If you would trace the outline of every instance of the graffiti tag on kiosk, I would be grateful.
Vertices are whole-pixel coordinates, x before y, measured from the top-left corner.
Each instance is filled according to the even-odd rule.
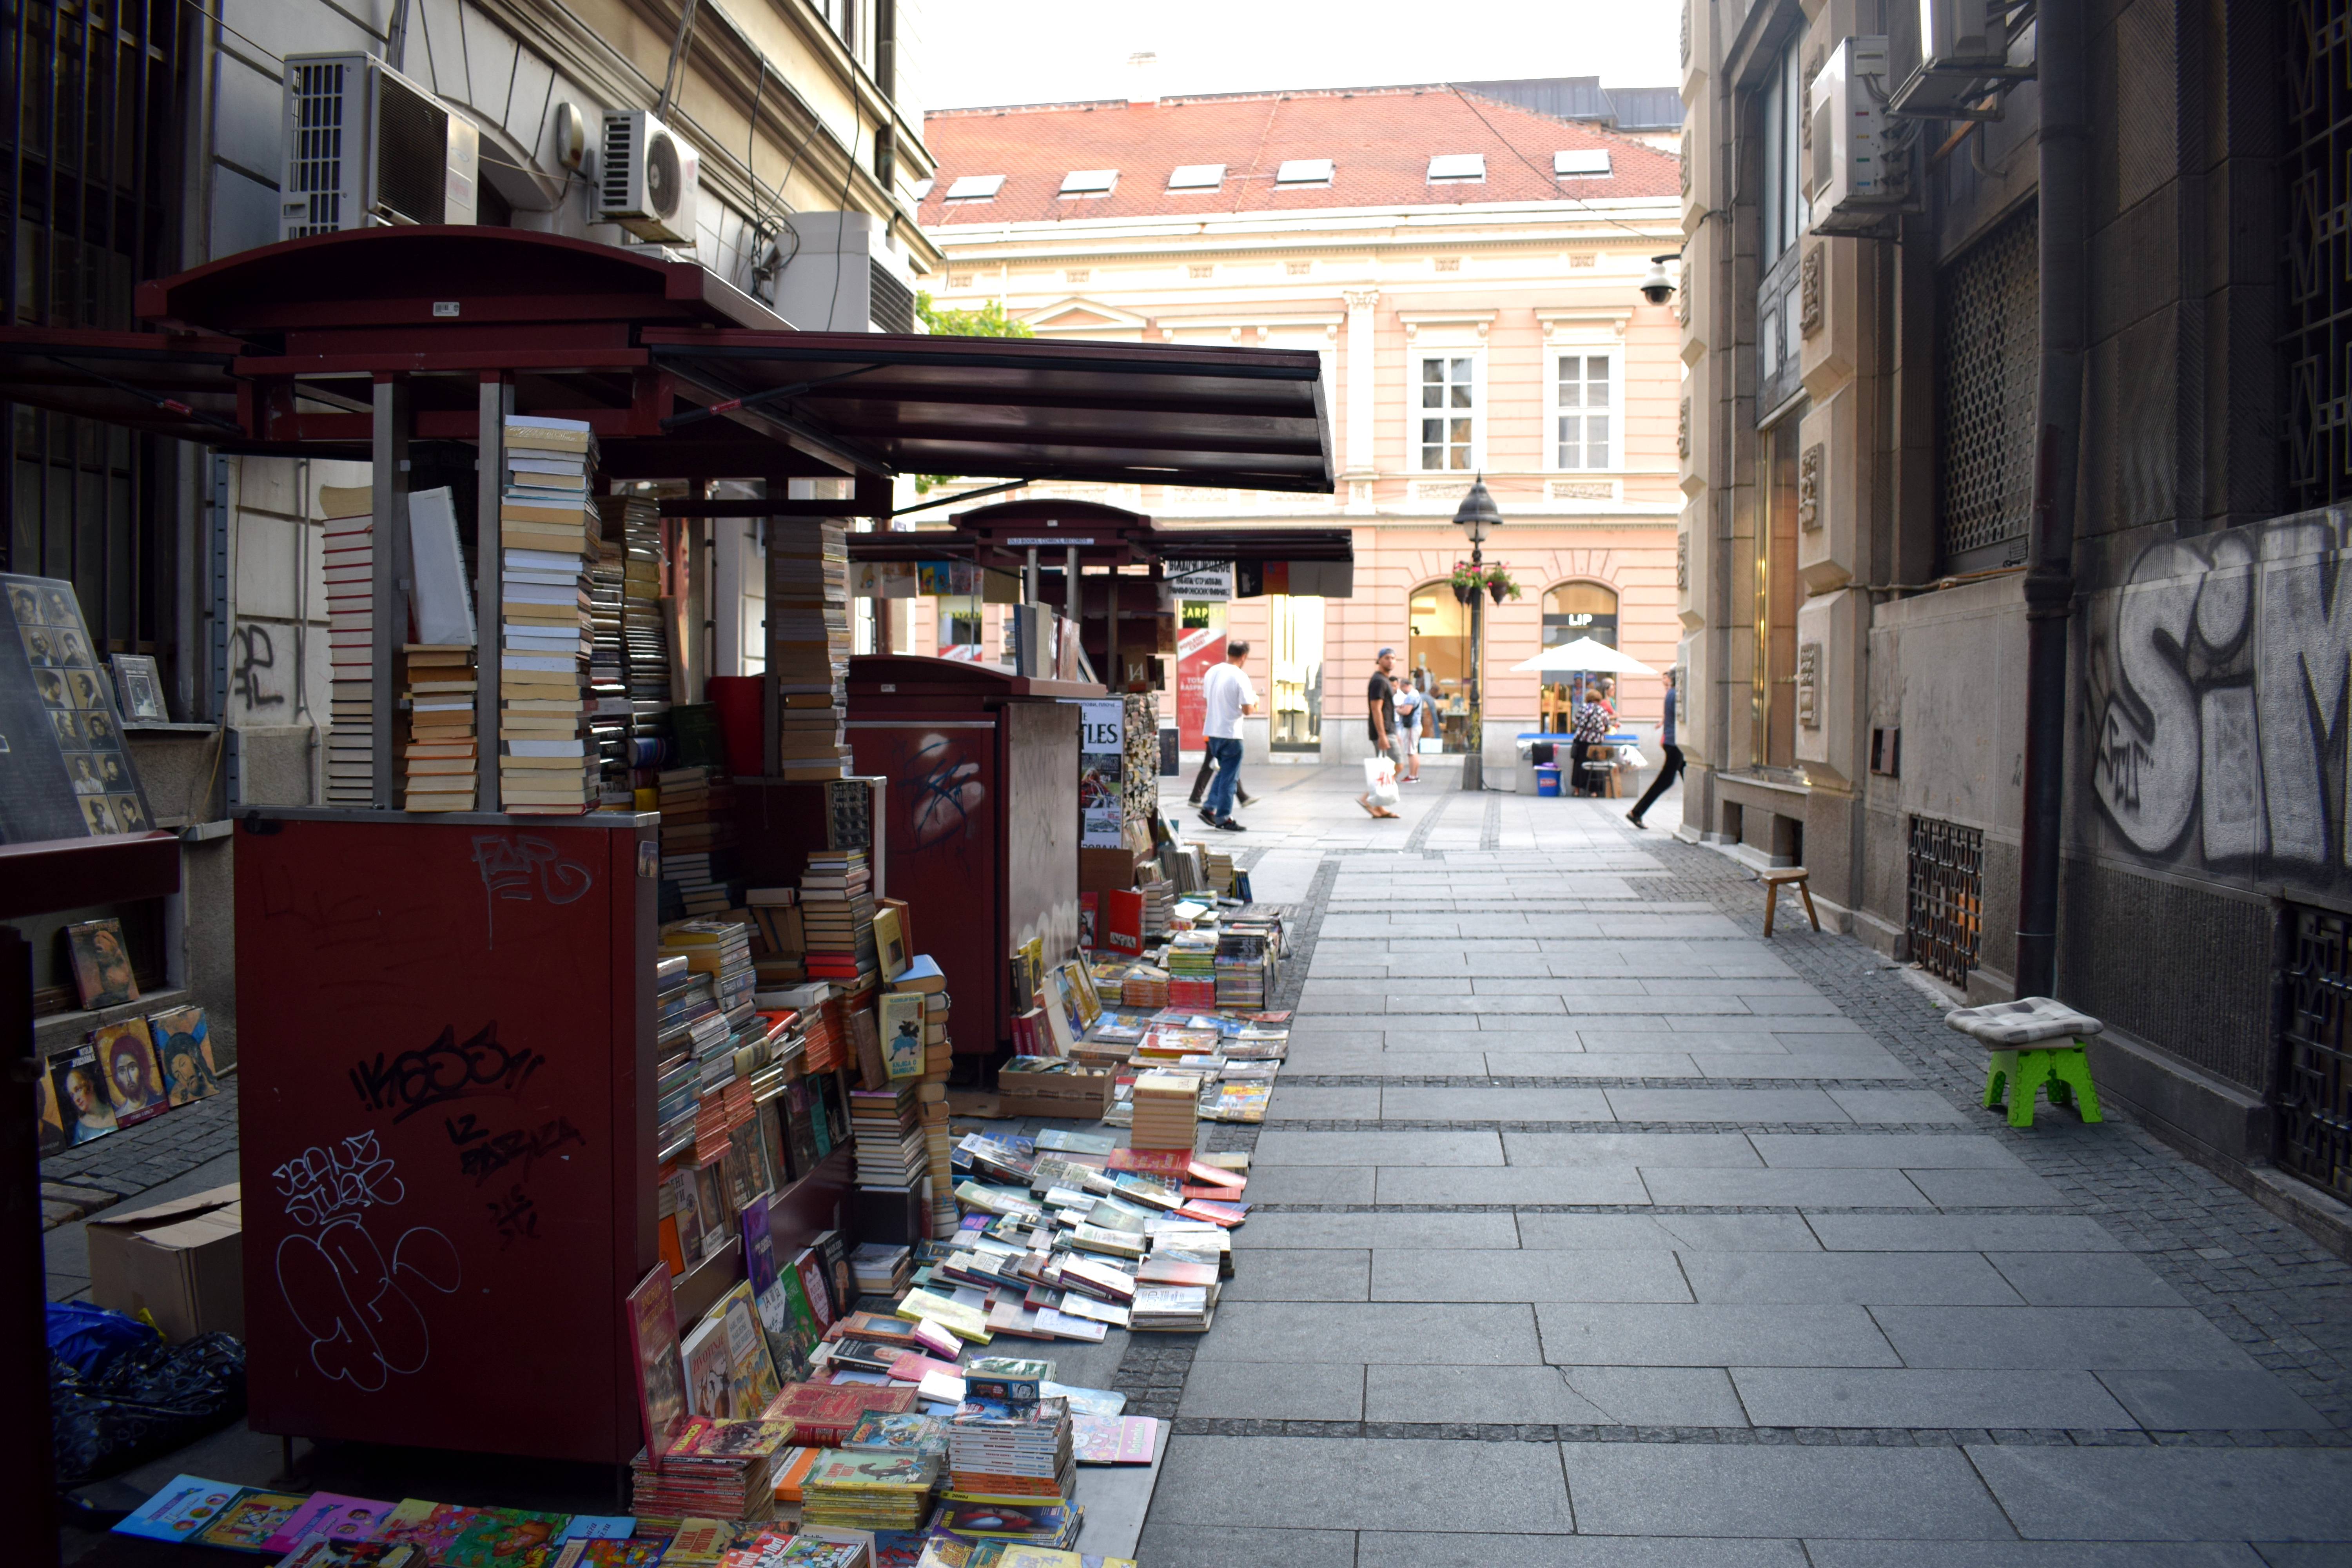
[[[572,1142],[585,1147],[586,1136],[562,1116],[551,1119],[530,1131],[518,1129],[496,1133],[478,1125],[474,1112],[445,1119],[445,1126],[451,1142],[458,1150],[459,1173],[473,1177],[478,1186],[506,1167],[520,1162],[521,1177],[527,1180],[533,1163]]]
[[[588,865],[562,855],[552,841],[537,836],[488,834],[472,837],[473,859],[486,893],[486,922],[494,945],[496,903],[500,900],[529,902],[540,897],[555,905],[569,904],[584,896],[593,886],[593,873]]]
[[[2086,739],[2093,795],[2101,813],[2137,850],[2152,857],[2218,864],[2263,862],[2306,880],[2352,864],[2347,806],[2347,674],[2352,672],[2352,574],[2346,522],[2332,513],[2309,513],[2198,539],[2159,542],[2140,554],[2123,587],[2092,605],[2086,663]]]
[[[977,814],[986,799],[986,786],[978,780],[979,763],[966,761],[961,744],[935,731],[918,742],[902,776],[894,783],[907,794],[912,847],[918,851],[960,835],[968,838],[978,832]]]
[[[280,1291],[298,1326],[309,1337],[310,1359],[320,1374],[365,1393],[382,1390],[393,1375],[417,1373],[429,1361],[432,1334],[418,1299],[424,1290],[451,1294],[463,1280],[455,1245],[438,1229],[416,1226],[401,1232],[387,1253],[368,1228],[370,1212],[399,1205],[407,1194],[372,1131],[345,1137],[331,1148],[313,1148],[280,1164],[274,1173],[289,1218],[303,1228],[281,1238],[274,1259]]]
[[[362,1103],[372,1110],[394,1110],[394,1125],[423,1110],[468,1096],[515,1093],[547,1059],[530,1049],[511,1049],[499,1043],[495,1020],[459,1045],[451,1027],[446,1027],[429,1047],[403,1052],[389,1058],[381,1051],[352,1065],[348,1076]]]

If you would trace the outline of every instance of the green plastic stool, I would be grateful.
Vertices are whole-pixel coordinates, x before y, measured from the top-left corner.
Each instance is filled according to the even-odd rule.
[[[2053,1106],[2071,1106],[2086,1124],[2103,1121],[2085,1053],[2087,1038],[2104,1031],[2101,1022],[2046,997],[2031,997],[1980,1007],[1950,1009],[1945,1016],[1948,1026],[1979,1041],[1989,1048],[1989,1065],[1982,1104],[1989,1109],[2006,1108],[2008,1122],[2015,1128],[2032,1127],[2036,1092],[2042,1092]]]
[[[1983,1102],[1987,1109],[2000,1109],[2007,1090],[2007,1117],[2011,1127],[2032,1127],[2036,1089],[2042,1089],[2052,1106],[2073,1106],[2086,1124],[2103,1121],[2082,1040],[2062,1046],[1994,1050],[1990,1053]]]

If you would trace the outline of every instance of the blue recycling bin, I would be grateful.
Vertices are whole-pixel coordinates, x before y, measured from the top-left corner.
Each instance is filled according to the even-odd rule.
[[[1540,797],[1558,797],[1561,795],[1560,766],[1555,763],[1536,764],[1536,795]]]

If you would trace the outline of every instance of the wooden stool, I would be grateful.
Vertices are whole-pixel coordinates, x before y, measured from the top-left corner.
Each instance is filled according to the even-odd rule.
[[[2103,1121],[2085,1055],[2086,1038],[2103,1031],[2102,1022],[2043,996],[1979,1007],[1953,1009],[1945,1015],[1948,1026],[1974,1037],[1990,1048],[1983,1106],[1999,1110],[2006,1100],[2007,1120],[2012,1127],[2032,1127],[2036,1090],[2042,1090],[2053,1106],[2071,1106],[2086,1124]]]
[[[1759,876],[1766,889],[1767,903],[1762,934],[1769,939],[1773,933],[1779,887],[1783,884],[1794,884],[1812,929],[1817,933],[1821,929],[1817,914],[1810,896],[1807,868],[1799,867],[1768,869]]]

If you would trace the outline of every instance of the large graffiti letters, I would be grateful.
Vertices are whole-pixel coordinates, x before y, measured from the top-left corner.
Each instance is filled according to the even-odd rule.
[[[2334,514],[2305,514],[2259,526],[2152,546],[2137,559],[2124,587],[2093,605],[2088,658],[2088,760],[2092,794],[2100,810],[2136,850],[2155,857],[2271,867],[2290,879],[2307,881],[2352,862],[2352,835],[2347,834],[2347,667],[2352,667],[2352,574],[2345,521]]]
[[[393,1120],[394,1125],[421,1110],[461,1098],[484,1094],[511,1094],[521,1088],[546,1059],[541,1055],[499,1045],[495,1020],[460,1045],[456,1040],[453,1028],[445,1027],[432,1045],[388,1058],[381,1052],[351,1067],[349,1078],[362,1103],[371,1110],[396,1109]]]
[[[406,1191],[377,1148],[376,1133],[370,1131],[346,1137],[331,1152],[313,1147],[274,1172],[289,1219],[316,1230],[287,1234],[277,1247],[276,1270],[283,1297],[296,1322],[310,1338],[311,1361],[320,1374],[366,1393],[382,1389],[393,1375],[422,1371],[429,1357],[430,1335],[425,1317],[410,1292],[422,1287],[446,1295],[457,1289],[463,1276],[455,1247],[441,1232],[422,1226],[402,1232],[387,1257],[366,1226],[366,1210],[402,1203]]]
[[[376,1133],[368,1131],[345,1138],[333,1151],[314,1147],[279,1165],[272,1174],[289,1214],[302,1224],[319,1226],[344,1210],[357,1211],[377,1204],[398,1204],[405,1194],[402,1183],[392,1173],[393,1163],[379,1152]]]

